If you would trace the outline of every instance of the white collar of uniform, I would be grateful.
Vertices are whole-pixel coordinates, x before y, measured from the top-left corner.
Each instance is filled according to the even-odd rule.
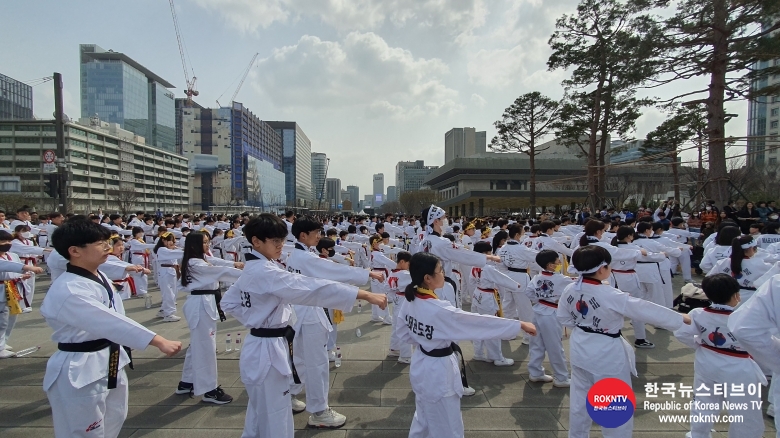
[[[708,307],[719,310],[734,311],[735,308],[734,307],[723,304],[710,303],[712,304]]]
[[[254,255],[256,257],[260,260],[265,261],[269,261],[269,259],[268,259],[260,253],[253,249],[250,252],[250,254]]]

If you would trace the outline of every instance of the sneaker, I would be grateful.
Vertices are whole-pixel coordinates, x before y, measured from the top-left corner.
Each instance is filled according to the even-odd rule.
[[[343,426],[346,421],[346,417],[343,415],[338,413],[330,408],[329,408],[318,415],[314,414],[309,417],[308,423],[308,427],[315,428],[338,428]]]
[[[24,314],[33,312],[32,311],[32,308],[30,307],[26,307],[22,309],[22,313]]]
[[[485,362],[494,362],[482,356],[475,355],[474,357],[473,355],[473,360]]]
[[[463,396],[468,397],[475,395],[476,391],[472,388],[467,386],[468,387],[464,387],[463,392]]]
[[[202,401],[221,405],[223,404],[227,404],[233,401],[233,397],[227,394],[218,386],[217,388],[211,391],[207,392],[203,395]]]
[[[383,325],[392,325],[392,320],[390,319],[383,319],[382,322]]]
[[[652,349],[656,346],[654,344],[644,339],[640,340],[636,340],[635,342],[635,346],[636,348],[647,349]]]
[[[306,406],[305,402],[298,400],[295,396],[291,396],[291,404],[293,413],[299,413],[304,411],[306,407]]]
[[[163,322],[176,322],[181,320],[181,317],[180,317],[176,315],[172,314],[167,316],[166,316],[163,318]]]
[[[507,366],[511,366],[515,363],[513,359],[509,358],[504,358],[501,360],[497,360],[493,361],[493,365],[500,367]]]
[[[6,350],[13,350],[13,347],[9,346],[11,345],[6,344],[4,348]]]
[[[384,319],[380,317],[372,317],[371,320],[373,322],[384,322]]]
[[[400,357],[400,352],[401,351],[397,350],[390,349],[388,353],[387,354],[388,357]]]
[[[331,350],[328,355],[329,357],[329,362],[335,362],[336,358],[336,352],[332,350]]]
[[[411,358],[409,357],[399,357],[398,361],[396,362],[403,364],[410,364],[411,362]]]
[[[165,316],[162,309],[161,309],[156,313],[156,317],[160,318],[164,318]]]
[[[554,380],[552,376],[548,375],[544,375],[540,377],[531,377],[528,379],[532,382],[537,382],[546,383],[553,382]]]
[[[15,356],[15,353],[6,349],[7,350],[4,350],[0,351],[0,359],[10,358]]]
[[[562,388],[566,388],[570,387],[571,382],[569,378],[563,381],[560,381],[554,378],[553,382],[553,386],[555,387]]]
[[[194,390],[194,384],[181,381],[180,381],[178,385],[177,389],[174,394],[184,395],[182,394],[191,394]]]
[[[769,404],[767,408],[766,415],[771,418],[774,418],[775,416],[775,409],[774,404]]]

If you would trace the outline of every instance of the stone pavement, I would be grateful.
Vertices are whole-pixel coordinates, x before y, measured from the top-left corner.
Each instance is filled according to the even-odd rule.
[[[391,327],[370,322],[370,310],[364,303],[363,312],[346,315],[346,321],[339,326],[339,342],[344,358],[341,368],[331,367],[330,405],[349,419],[341,430],[306,430],[307,413],[295,414],[296,437],[349,438],[366,437],[386,438],[407,436],[414,409],[414,397],[408,377],[409,367],[386,357]],[[134,353],[135,370],[126,369],[130,381],[129,412],[121,437],[200,438],[240,437],[247,403],[247,396],[239,377],[238,352],[224,353],[225,334],[247,333],[234,319],[219,324],[218,340],[220,385],[235,398],[233,403],[223,406],[206,405],[195,399],[172,394],[180,378],[184,354],[174,358],[162,358],[154,348]],[[529,383],[527,368],[528,347],[516,340],[503,342],[504,355],[517,361],[513,367],[498,367],[471,359],[473,350],[470,342],[461,342],[467,362],[469,383],[478,391],[475,396],[462,399],[462,411],[467,437],[492,438],[567,437],[569,404],[568,389],[553,388],[551,384]],[[51,332],[36,308],[32,314],[20,316],[10,342],[17,350],[40,344],[40,351],[26,358],[0,360],[0,436],[7,438],[53,436],[50,408],[41,386],[47,359],[56,348],[49,339]],[[660,423],[657,413],[644,410],[645,382],[693,384],[693,352],[674,339],[670,332],[648,328],[648,338],[657,345],[654,350],[636,350],[639,377],[632,381],[638,405],[635,417],[635,437],[683,437],[689,427],[681,423]],[[188,342],[186,322],[164,323],[155,317],[158,308],[145,309],[142,299],[125,302],[128,316],[166,337]],[[49,279],[41,277],[36,302],[43,298]],[[766,437],[775,437],[773,421],[765,415]],[[714,437],[725,437],[728,424],[716,424]],[[660,395],[652,401],[689,401]],[[627,323],[623,335],[633,341],[633,331]],[[594,426],[593,438],[602,436],[598,428]],[[153,298],[159,303],[159,292],[153,288]],[[356,327],[361,327],[362,338],[355,337]],[[179,296],[179,310],[185,299]]]

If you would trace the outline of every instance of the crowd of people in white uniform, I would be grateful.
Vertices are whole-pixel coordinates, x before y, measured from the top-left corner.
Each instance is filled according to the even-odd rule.
[[[250,330],[240,354],[240,374],[250,398],[242,437],[293,437],[293,414],[307,410],[309,427],[329,428],[342,427],[348,419],[328,406],[329,363],[336,358],[337,326],[356,305],[371,304],[371,321],[393,326],[387,355],[409,365],[416,409],[409,437],[463,437],[460,398],[477,392],[469,384],[461,344],[473,341],[473,359],[506,368],[515,364],[502,353],[502,341],[520,337],[528,347],[529,380],[570,390],[569,437],[588,437],[592,422],[586,408],[589,389],[602,378],[617,378],[631,385],[631,375],[637,376],[633,348],[653,349],[645,325],[671,330],[682,343],[696,350],[694,386],[719,384],[765,385],[780,368],[780,303],[772,295],[780,289],[780,234],[744,234],[737,223],[725,218],[706,239],[677,216],[667,221],[662,207],[652,215],[605,214],[597,218],[584,210],[573,216],[545,214],[535,220],[505,218],[448,219],[443,209],[432,205],[416,216],[345,216],[317,218],[287,214],[235,215],[117,215],[66,216],[56,213],[31,223],[28,208],[21,208],[10,223],[0,211],[0,267],[5,285],[0,304],[0,359],[16,355],[8,343],[16,318],[39,306],[59,350],[50,358],[43,384],[52,408],[56,437],[88,436],[99,427],[105,437],[116,437],[127,414],[128,386],[124,366],[132,367],[131,350],[154,346],[169,357],[181,351],[181,343],[163,338],[124,315],[123,300],[138,298],[154,301],[149,292],[150,277],[160,288],[158,317],[167,322],[178,322],[176,293],[187,294],[182,312],[191,334],[176,394],[202,397],[202,401],[222,405],[234,400],[219,385],[216,350],[217,324],[230,315]],[[696,288],[708,299],[687,315],[674,310],[673,275],[692,283],[691,255],[700,244],[704,252],[698,266],[707,277]],[[764,431],[761,408],[738,412],[745,421],[731,424],[730,436],[759,437]],[[53,280],[43,301],[34,302],[35,275],[42,275],[41,258]],[[603,436],[631,437],[633,420],[619,427],[603,429]],[[693,422],[689,437],[709,437],[711,424]],[[634,328],[633,344],[621,335],[626,317]],[[720,403],[723,395],[697,396],[698,402]],[[562,340],[570,337],[568,361]],[[697,406],[690,414],[714,413]],[[776,397],[774,384],[769,393],[770,404]],[[542,364],[546,356],[552,369],[548,372]]]

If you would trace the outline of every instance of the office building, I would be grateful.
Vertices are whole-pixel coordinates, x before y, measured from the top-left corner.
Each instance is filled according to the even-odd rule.
[[[33,96],[32,87],[24,83],[11,78],[0,73],[0,119],[10,120],[15,119],[28,120],[33,119]]]
[[[409,191],[419,190],[430,173],[439,166],[424,166],[424,160],[418,160],[416,161],[398,162],[396,166],[395,179],[396,194],[399,199],[404,192]]]
[[[121,128],[117,124],[104,122],[94,118],[65,123],[65,157],[71,166],[67,180],[68,213],[87,214],[102,208],[107,214],[121,210],[123,206],[130,212],[141,210],[149,212],[180,212],[189,210],[189,187],[188,160],[178,155],[147,145],[144,138]],[[39,212],[56,210],[55,200],[45,194],[44,183],[49,176],[42,173],[42,156],[46,150],[56,151],[55,125],[53,120],[17,120],[0,123],[0,174],[19,177],[22,190]]]
[[[454,128],[445,133],[445,164],[455,158],[468,157],[480,153],[486,152],[486,131],[475,132],[475,128],[466,127],[464,128]]]
[[[189,102],[187,98],[176,98],[174,103],[175,105],[175,130],[176,134],[175,143],[176,152],[181,155],[183,155],[182,143],[183,141],[183,128],[182,124],[183,108],[190,108],[205,109],[204,107],[193,101]]]
[[[323,204],[327,209],[334,210],[338,209],[341,202],[341,180],[337,178],[326,178],[326,198]]]
[[[174,94],[170,91],[174,86],[125,54],[104,49],[94,44],[80,44],[81,96],[81,117],[88,118],[97,115],[100,119],[109,123],[117,123],[121,128],[146,138],[148,144],[168,152],[176,152],[176,123]]]
[[[349,198],[352,203],[353,207],[353,209],[357,206],[359,206],[360,202],[361,202],[359,192],[359,187],[354,185],[349,185],[346,187],[346,191],[349,192]]]
[[[749,166],[769,164],[777,166],[780,146],[780,94],[769,96],[759,96],[754,100],[748,100],[748,125],[747,162]],[[770,86],[777,86],[780,82],[780,75],[775,74],[762,76],[752,84],[752,88],[757,91]],[[756,62],[753,67],[759,70],[780,65],[780,58]]]
[[[388,202],[397,201],[398,199],[396,191],[396,186],[389,186],[387,187],[386,200]]]
[[[326,198],[326,182],[328,166],[328,160],[326,154],[323,153],[311,152],[311,165],[312,187],[314,195],[314,209],[321,209],[320,205]]]
[[[373,206],[377,207],[381,206],[385,199],[384,188],[384,177],[383,173],[373,174]]]
[[[285,174],[285,187],[287,206],[299,208],[312,208],[314,200],[314,192],[312,184],[311,142],[301,128],[296,122],[280,121],[269,121],[268,124],[282,137],[283,155],[283,170]]]
[[[285,177],[282,167],[282,147],[281,138],[274,129],[261,120],[239,102],[232,102],[231,106],[215,109],[191,107],[182,109],[182,154],[190,159],[190,166],[194,176],[192,180],[192,209],[200,211],[210,211],[215,209],[241,206],[243,210],[264,211],[278,211],[286,205]]]

